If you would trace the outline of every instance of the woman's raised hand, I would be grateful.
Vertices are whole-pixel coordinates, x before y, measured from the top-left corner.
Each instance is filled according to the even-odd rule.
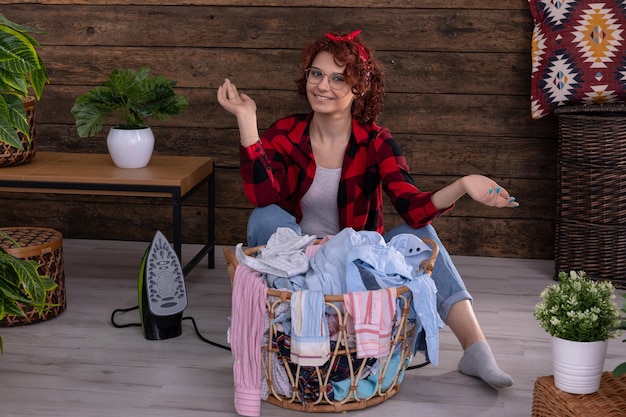
[[[218,88],[217,95],[218,102],[226,110],[236,116],[241,138],[241,145],[245,147],[253,144],[259,141],[259,136],[256,118],[256,103],[247,95],[239,92],[234,84],[227,78],[224,83]]]
[[[237,117],[256,116],[256,103],[248,95],[238,92],[237,87],[226,77],[224,83],[218,88],[217,95],[218,101],[223,108]]]

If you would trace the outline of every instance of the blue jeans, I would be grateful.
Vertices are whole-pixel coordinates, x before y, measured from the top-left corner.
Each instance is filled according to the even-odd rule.
[[[438,244],[439,252],[432,275],[434,281],[437,288],[437,306],[440,317],[445,322],[452,306],[459,301],[468,300],[472,301],[472,297],[467,290],[461,277],[453,263],[449,254],[438,237],[434,228],[430,225],[417,229],[415,229],[405,223],[395,227],[383,236],[388,242],[393,236],[404,233],[412,234],[420,238],[430,238]],[[287,227],[293,229],[297,234],[301,234],[301,230],[294,217],[277,205],[255,208],[248,221],[247,234],[248,247],[252,247],[265,244],[278,227]]]

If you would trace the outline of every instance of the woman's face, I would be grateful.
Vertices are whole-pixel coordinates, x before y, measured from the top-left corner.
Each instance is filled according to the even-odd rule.
[[[328,52],[324,51],[317,54],[311,65],[307,79],[306,89],[308,101],[314,112],[328,115],[337,114],[348,114],[351,118],[351,108],[352,102],[355,96],[352,92],[351,88],[343,79],[343,67],[338,66],[335,62],[332,54]]]

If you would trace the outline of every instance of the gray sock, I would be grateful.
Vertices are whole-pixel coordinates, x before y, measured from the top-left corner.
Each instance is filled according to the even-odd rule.
[[[486,342],[477,342],[466,348],[464,354],[459,363],[459,371],[466,375],[478,377],[482,379],[490,385],[497,388],[504,387],[509,387],[513,385],[513,379],[499,368],[496,362],[490,347]]]

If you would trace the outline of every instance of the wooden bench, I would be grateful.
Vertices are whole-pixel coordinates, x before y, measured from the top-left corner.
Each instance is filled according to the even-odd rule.
[[[148,197],[171,197],[173,207],[172,225],[174,249],[182,263],[182,202],[202,186],[208,184],[207,206],[208,210],[208,221],[207,240],[199,251],[183,268],[183,273],[187,274],[208,254],[208,268],[214,268],[215,212],[214,214],[215,185],[213,159],[209,157],[172,156],[154,155],[147,167],[136,169],[124,169],[116,167],[108,154],[37,152],[36,157],[29,163],[0,169],[0,190],[7,192],[49,193],[60,194],[83,194]]]

